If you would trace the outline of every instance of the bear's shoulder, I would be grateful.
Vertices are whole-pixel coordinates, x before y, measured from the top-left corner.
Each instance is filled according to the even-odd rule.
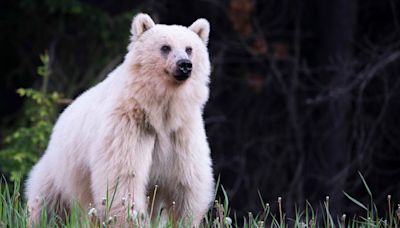
[[[118,105],[116,107],[113,113],[115,117],[120,118],[131,123],[132,122],[139,124],[146,121],[146,117],[145,113],[143,109],[140,105],[139,102],[134,99],[130,99],[128,100],[120,101]]]

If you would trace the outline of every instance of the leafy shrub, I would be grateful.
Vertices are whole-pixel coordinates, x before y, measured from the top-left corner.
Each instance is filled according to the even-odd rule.
[[[10,178],[11,181],[15,181],[22,176],[25,176],[32,166],[39,158],[46,147],[51,133],[54,121],[57,115],[58,107],[58,102],[60,95],[56,92],[47,93],[47,90],[49,77],[51,73],[49,65],[49,56],[46,53],[40,56],[43,66],[38,67],[37,74],[43,78],[42,86],[40,90],[23,88],[18,89],[17,92],[20,96],[27,98],[23,108],[23,112],[22,121],[15,131],[6,136],[3,143],[3,147],[0,151],[0,164],[2,174]]]

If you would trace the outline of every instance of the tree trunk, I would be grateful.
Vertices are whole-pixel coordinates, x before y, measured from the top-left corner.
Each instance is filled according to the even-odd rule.
[[[346,85],[349,81],[349,77],[353,72],[351,65],[351,61],[353,53],[353,38],[355,31],[357,8],[357,4],[356,0],[334,0],[332,1],[318,1],[319,22],[319,31],[320,45],[318,51],[319,65],[324,69],[321,76],[328,80],[328,88],[330,92],[334,91]],[[330,98],[324,107],[326,114],[323,118],[323,122],[320,129],[321,144],[317,150],[318,153],[322,153],[319,161],[322,165],[323,180],[321,180],[323,188],[320,193],[330,196],[330,202],[332,215],[340,215],[343,211],[344,197],[342,192],[345,190],[345,186],[347,175],[346,166],[351,150],[351,145],[349,141],[350,124],[349,115],[351,110],[350,101],[350,94],[342,94]]]

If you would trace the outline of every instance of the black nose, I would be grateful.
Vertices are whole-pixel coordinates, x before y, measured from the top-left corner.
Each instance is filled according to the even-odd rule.
[[[181,81],[186,79],[189,77],[192,70],[192,64],[190,60],[186,59],[182,59],[178,61],[177,62],[177,68],[175,77],[176,79]]]
[[[177,66],[178,68],[181,72],[187,74],[185,73],[190,73],[192,69],[192,64],[190,60],[186,59],[182,59],[177,62]]]

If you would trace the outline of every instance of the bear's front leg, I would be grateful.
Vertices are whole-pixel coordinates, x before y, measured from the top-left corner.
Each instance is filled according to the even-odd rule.
[[[105,220],[111,217],[117,217],[118,224],[125,223],[128,219],[128,207],[134,210],[136,214],[142,213],[146,215],[147,212],[146,193],[152,159],[152,152],[154,148],[154,138],[149,135],[144,135],[139,132],[133,136],[123,135],[114,137],[112,143],[105,141],[107,144],[102,146],[95,152],[97,153],[91,162],[91,185],[93,198],[96,209],[99,211],[99,216]],[[108,203],[103,201],[108,198]]]
[[[177,132],[174,138],[175,146],[176,163],[174,173],[176,176],[175,188],[171,192],[171,200],[175,202],[175,204],[171,209],[172,214],[175,221],[181,220],[183,219],[186,224],[190,223],[196,227],[198,226],[210,207],[214,199],[214,182],[212,170],[212,164],[210,156],[210,152],[208,144],[206,140],[205,132],[202,124],[198,124],[194,131],[189,128],[183,129]]]
[[[213,188],[204,186],[213,186],[213,179],[208,177],[208,183],[205,183],[206,180],[200,181],[193,181],[193,185],[184,185],[180,184],[175,188],[175,192],[171,198],[174,203],[173,205],[169,207],[169,212],[172,216],[173,220],[175,224],[181,224],[188,228],[190,226],[195,227],[199,227],[202,220],[206,214],[213,200],[214,196],[213,194],[214,192]]]
[[[146,193],[147,177],[144,175],[146,170],[142,170],[139,172],[135,172],[131,174],[125,174],[108,170],[98,170],[93,172],[92,179],[92,190],[94,201],[94,205],[98,212],[98,216],[103,220],[106,221],[110,218],[116,217],[119,224],[124,222],[132,218],[128,218],[128,208],[130,211],[132,216],[133,213],[140,214],[140,213],[147,214]],[[103,176],[108,178],[99,178],[97,176]]]

